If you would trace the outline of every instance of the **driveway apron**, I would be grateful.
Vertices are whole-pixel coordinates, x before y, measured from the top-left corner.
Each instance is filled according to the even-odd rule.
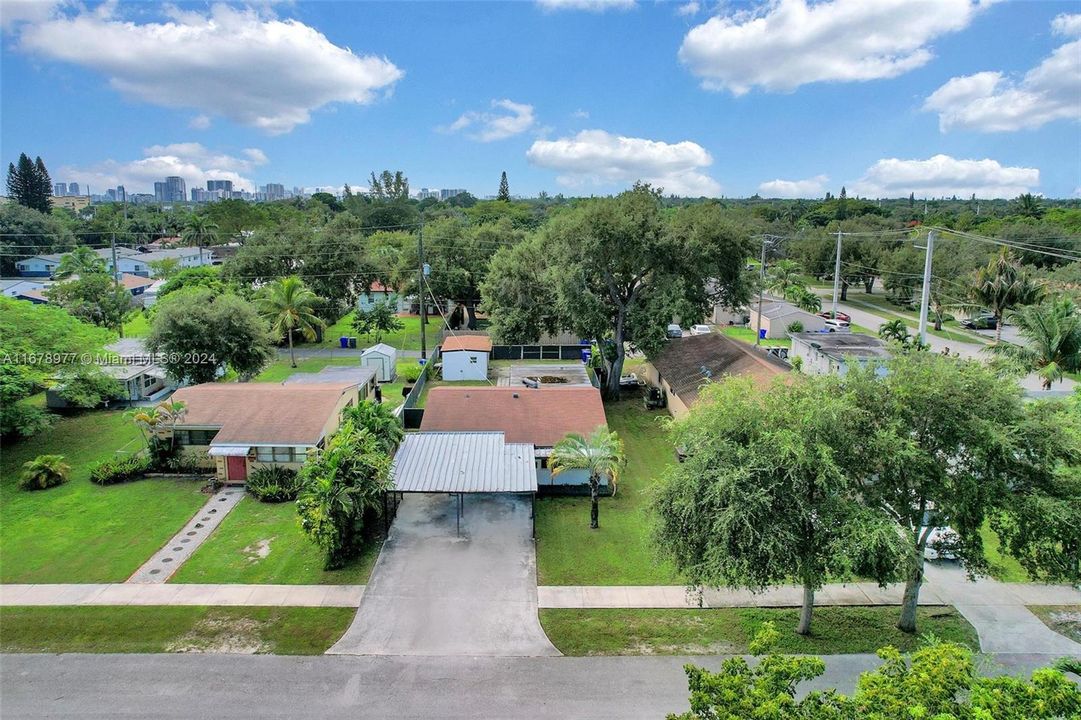
[[[400,507],[351,627],[328,653],[370,655],[559,656],[539,625],[535,559],[529,498],[506,495],[465,495],[460,536],[456,531],[456,497],[445,495],[407,495]]]

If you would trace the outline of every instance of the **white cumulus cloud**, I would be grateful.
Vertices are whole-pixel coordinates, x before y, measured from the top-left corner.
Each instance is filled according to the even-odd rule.
[[[573,136],[550,140],[536,140],[527,152],[527,158],[533,165],[558,171],[557,181],[566,187],[628,185],[640,179],[664,189],[665,193],[686,196],[712,196],[720,193],[720,185],[702,171],[714,162],[709,153],[697,143],[686,141],[674,143],[614,135],[602,130],[584,130]]]
[[[208,179],[233,180],[234,189],[254,191],[257,185],[249,176],[258,167],[268,162],[264,152],[256,148],[245,148],[239,156],[210,150],[201,144],[193,142],[151,146],[143,149],[143,158],[127,161],[109,159],[88,167],[64,166],[52,174],[90,187],[94,193],[102,193],[108,188],[123,184],[128,193],[152,192],[154,182],[163,180],[167,176],[179,176],[185,180],[189,191],[194,187],[205,187]]]
[[[570,10],[583,10],[593,12],[601,12],[611,9],[625,10],[635,6],[636,0],[537,0],[537,4],[547,11]]]
[[[1038,65],[1018,80],[1007,78],[1002,72],[988,71],[950,79],[927,98],[923,107],[926,111],[938,112],[940,130],[965,129],[986,132],[1003,132],[1038,128],[1052,121],[1063,119],[1081,120],[1081,39],[1075,39],[1056,49]],[[1056,34],[1077,38],[1081,34],[1081,14],[1057,16],[1051,25]]]
[[[296,20],[265,17],[251,9],[238,9],[218,4],[206,14],[171,9],[169,22],[139,23],[114,17],[108,12],[81,12],[25,24],[19,27],[18,48],[35,55],[88,67],[107,76],[112,87],[126,95],[158,106],[194,109],[209,115],[218,115],[272,134],[285,133],[310,120],[313,111],[332,103],[368,104],[374,102],[403,76],[403,72],[386,58],[355,54],[352,50],[334,45],[320,32]]]
[[[867,197],[904,197],[913,192],[917,197],[969,196],[973,194],[980,198],[1010,198],[1034,190],[1040,183],[1040,170],[1033,168],[1004,166],[992,159],[972,160],[957,159],[940,153],[926,160],[881,159],[870,167],[858,182],[849,186],[855,194]]]
[[[686,17],[695,15],[699,12],[700,8],[699,2],[692,0],[678,6],[676,11],[678,15]]]
[[[492,110],[483,112],[471,111],[464,113],[448,126],[438,129],[444,132],[452,133],[468,130],[469,137],[482,142],[489,142],[505,139],[525,132],[535,125],[534,109],[532,105],[514,102],[508,99],[498,99],[491,102]]]
[[[823,196],[826,190],[826,184],[829,179],[827,175],[817,175],[813,177],[800,180],[789,180],[777,179],[761,183],[758,188],[759,194],[768,198],[788,198],[792,199],[807,198],[815,198]]]
[[[862,81],[895,77],[927,63],[933,56],[928,44],[937,37],[965,28],[986,3],[972,0],[838,0],[810,3],[806,0],[774,0],[756,10],[736,12],[712,18],[687,32],[679,52],[679,58],[710,90],[727,90],[739,96],[757,87],[767,91],[788,92],[808,83],[836,81]]]
[[[1,0],[0,5],[0,26],[5,30],[12,30],[21,23],[40,22],[48,19],[53,16],[54,10],[61,4],[61,0]]]

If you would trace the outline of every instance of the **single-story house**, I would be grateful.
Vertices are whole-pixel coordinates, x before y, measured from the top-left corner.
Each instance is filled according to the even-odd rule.
[[[44,295],[40,292],[46,287],[46,283],[41,281],[19,278],[5,278],[0,280],[0,294],[6,297],[20,299],[27,299],[33,302],[41,302],[35,298],[39,293],[43,299]],[[35,296],[27,296],[26,293],[35,292]]]
[[[389,305],[393,308],[395,313],[403,313],[408,311],[409,307],[405,299],[395,290],[386,286],[380,282],[376,281],[371,283],[367,290],[359,294],[357,301],[358,310],[365,312],[372,310],[377,304]]]
[[[119,279],[121,284],[134,296],[139,296],[144,294],[148,288],[156,282],[150,278],[132,274],[124,273]]]
[[[393,382],[396,377],[396,370],[398,354],[397,349],[384,343],[379,343],[364,350],[361,355],[360,363],[361,367],[368,368],[374,371],[377,382]]]
[[[215,257],[211,251],[194,247],[180,247],[178,248],[168,248],[145,253],[127,254],[118,257],[117,262],[120,271],[144,277],[155,277],[155,272],[150,263],[169,259],[178,259],[180,269],[184,269],[212,265]],[[107,268],[111,270],[112,262],[111,257],[106,260]]]
[[[168,379],[164,370],[155,364],[125,364],[103,365],[99,366],[104,374],[118,381],[123,387],[123,395],[106,404],[111,407],[118,405],[156,402],[162,399],[175,387]],[[65,408],[70,406],[58,393],[59,388],[51,388],[46,391],[46,406],[55,409]]]
[[[164,279],[156,279],[143,291],[143,306],[146,308],[152,307],[157,300],[162,287],[168,282]]]
[[[746,308],[732,308],[725,305],[717,304],[714,307],[709,319],[711,323],[720,326],[739,325],[743,325],[747,324],[750,318],[750,311]]]
[[[841,375],[846,373],[850,363],[856,362],[862,365],[872,362],[883,362],[893,356],[882,340],[874,336],[852,333],[822,333],[805,332],[789,334],[792,341],[789,357],[790,362],[799,357],[802,372],[815,375],[834,373]],[[879,374],[885,374],[885,369],[880,367],[875,371]]]
[[[650,384],[661,388],[666,395],[668,411],[675,417],[682,417],[697,400],[703,385],[726,376],[751,376],[759,385],[766,386],[776,377],[784,375],[791,369],[786,363],[747,344],[718,333],[670,339],[658,355],[650,359],[645,366],[646,379]]]
[[[19,260],[15,265],[21,277],[51,277],[59,265],[62,257],[65,253],[53,253],[34,256]],[[106,264],[107,269],[111,268],[113,248],[98,248],[93,250]],[[129,248],[117,247],[116,252],[118,259],[130,255],[139,255],[139,251]]]
[[[589,435],[599,427],[606,427],[607,423],[599,391],[591,386],[522,388],[506,387],[461,387],[439,386],[431,389],[427,396],[420,428],[421,433],[442,432],[502,432],[508,443],[527,443],[533,446],[535,468],[540,492],[548,494],[575,494],[588,492],[588,473],[583,470],[569,470],[553,478],[547,463],[554,445],[570,433]]]
[[[442,360],[442,379],[446,381],[477,380],[487,380],[489,358],[492,348],[491,338],[484,335],[453,335],[444,339],[440,353]]]
[[[274,465],[298,470],[311,451],[324,445],[325,441],[340,425],[342,411],[358,402],[357,385],[328,383],[279,385],[267,383],[207,383],[177,390],[171,400],[185,403],[186,412],[175,428],[158,431],[164,437],[171,435],[185,454],[191,456],[204,467],[214,468],[219,479],[232,484],[243,484],[251,472],[260,467]]]
[[[772,339],[787,337],[789,327],[795,322],[800,322],[805,332],[816,332],[825,329],[825,319],[821,317],[799,309],[790,303],[782,301],[772,301],[762,304],[761,330],[765,331],[764,337]],[[753,329],[758,330],[758,309],[756,303],[751,309],[749,326]]]
[[[357,386],[359,400],[364,400],[373,395],[377,386],[376,371],[371,368],[358,366],[329,366],[315,373],[294,373],[282,382],[286,385],[305,384],[318,384],[333,383],[338,385],[351,383]]]

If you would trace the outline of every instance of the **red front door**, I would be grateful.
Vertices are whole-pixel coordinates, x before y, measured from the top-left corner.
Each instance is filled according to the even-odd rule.
[[[235,457],[230,455],[227,459],[227,483],[246,483],[246,462],[247,458],[242,456]]]

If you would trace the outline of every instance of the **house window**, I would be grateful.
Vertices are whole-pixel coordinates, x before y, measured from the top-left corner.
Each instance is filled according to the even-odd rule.
[[[151,376],[144,376],[143,385],[144,388],[148,388],[154,385],[156,379]]]
[[[305,462],[307,455],[307,448],[303,446],[267,446],[256,448],[256,460],[262,462],[291,463],[289,462],[301,463]]]
[[[470,364],[477,364],[478,360],[479,359],[475,356],[470,356],[469,359]]]
[[[261,462],[273,462],[274,459],[273,454],[273,447],[256,447],[256,459]]]
[[[273,457],[276,462],[291,462],[293,458],[293,449],[289,447],[273,447]]]
[[[179,429],[174,431],[174,438],[177,444],[181,446],[193,445],[198,446],[205,446],[209,445],[217,434],[217,430],[191,430]]]

